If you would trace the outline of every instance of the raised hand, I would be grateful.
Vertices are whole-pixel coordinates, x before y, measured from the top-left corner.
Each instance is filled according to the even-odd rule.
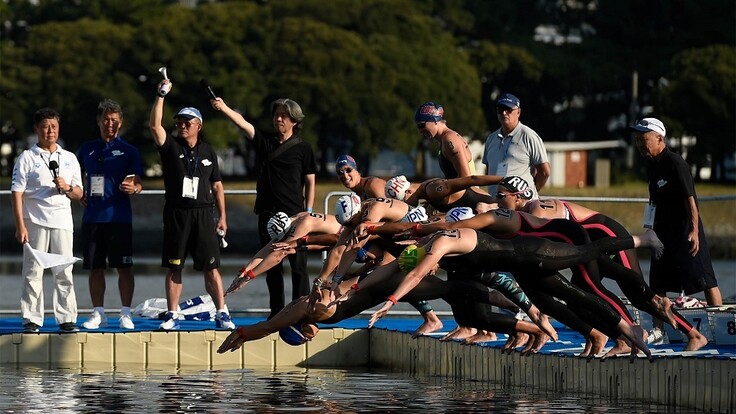
[[[241,268],[239,273],[232,282],[226,291],[225,290],[224,297],[231,293],[236,291],[243,287],[256,276],[250,271],[246,271],[245,267]]]
[[[228,351],[233,352],[239,349],[243,345],[245,341],[245,336],[241,335],[242,327],[230,333],[220,346],[216,352],[220,354],[224,353]]]

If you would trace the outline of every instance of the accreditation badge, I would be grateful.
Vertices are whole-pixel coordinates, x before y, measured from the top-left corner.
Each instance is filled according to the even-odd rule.
[[[182,193],[182,197],[184,198],[197,199],[198,188],[199,182],[199,177],[190,177],[186,176],[183,178]]]

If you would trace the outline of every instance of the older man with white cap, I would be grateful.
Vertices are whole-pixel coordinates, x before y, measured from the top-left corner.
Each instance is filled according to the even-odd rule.
[[[216,307],[216,328],[235,329],[225,304],[223,286],[219,270],[220,256],[218,234],[225,236],[227,228],[224,191],[217,156],[213,148],[201,139],[200,134],[203,127],[203,117],[198,109],[191,107],[182,108],[174,117],[176,121],[176,137],[168,135],[162,125],[164,98],[171,89],[171,81],[165,78],[158,86],[158,92],[150,114],[149,126],[161,158],[165,189],[165,202],[163,218],[164,238],[162,253],[162,266],[168,269],[165,282],[168,311],[159,327],[163,330],[174,330],[179,328],[177,311],[182,288],[182,271],[188,252],[192,255],[194,269],[204,273],[205,287]],[[217,208],[218,218],[213,217],[213,207]]]
[[[628,129],[634,133],[634,143],[643,157],[647,159],[647,172],[649,184],[650,201],[645,216],[650,218],[644,225],[653,228],[665,246],[664,253],[659,259],[652,258],[649,277],[651,287],[659,296],[665,296],[667,292],[682,292],[686,295],[703,292],[709,305],[713,306],[722,305],[722,298],[714,273],[702,221],[699,215],[699,208],[692,175],[688,164],[682,157],[669,149],[666,143],[666,130],[664,124],[658,118],[643,118]],[[661,337],[661,322],[657,321],[660,326],[653,331],[653,337]]]

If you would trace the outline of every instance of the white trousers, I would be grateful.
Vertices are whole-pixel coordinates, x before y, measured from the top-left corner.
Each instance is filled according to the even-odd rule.
[[[32,256],[24,251],[22,274],[24,278],[23,289],[21,299],[21,313],[24,324],[31,322],[43,327],[44,317],[44,300],[43,279],[44,269],[34,260]],[[73,265],[70,264],[61,271],[53,275],[54,280],[53,301],[53,309],[57,324],[77,321],[77,304],[73,281]],[[39,251],[69,256],[73,256],[73,231],[43,227],[26,220],[24,220],[28,232],[30,246]]]

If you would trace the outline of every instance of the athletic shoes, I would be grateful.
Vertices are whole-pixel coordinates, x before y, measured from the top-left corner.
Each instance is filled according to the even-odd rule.
[[[674,302],[674,307],[682,309],[699,308],[706,307],[708,303],[705,303],[696,298],[687,296],[678,296]]]
[[[663,345],[665,337],[665,331],[659,328],[654,328],[648,332],[647,344],[652,345]]]
[[[229,314],[225,312],[221,312],[216,315],[215,320],[216,324],[216,328],[221,329],[225,329],[234,330],[235,326]]]
[[[90,318],[82,324],[82,328],[91,330],[101,328],[108,327],[108,322],[107,318],[105,314],[98,311],[93,311],[93,312]]]
[[[119,319],[119,328],[122,329],[131,330],[135,328],[134,324],[130,315],[121,315]]]
[[[64,333],[69,333],[78,332],[79,328],[77,327],[76,323],[72,322],[64,322],[66,323],[62,323],[58,326],[60,327],[60,331]]]
[[[40,326],[32,322],[30,322],[23,325],[23,332],[26,333],[35,333],[39,332],[39,330]]]
[[[180,326],[179,325],[179,321],[174,316],[173,312],[166,312],[164,317],[164,321],[159,325],[159,329],[164,330],[178,330]]]

